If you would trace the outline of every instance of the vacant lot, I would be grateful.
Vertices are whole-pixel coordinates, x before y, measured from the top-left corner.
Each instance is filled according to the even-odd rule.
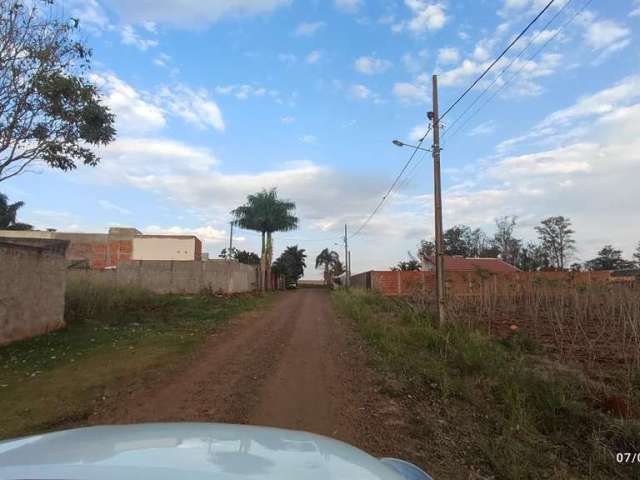
[[[637,467],[617,465],[614,458],[615,453],[640,451],[640,425],[636,419],[621,418],[614,412],[604,412],[600,400],[608,393],[612,399],[621,394],[615,386],[594,382],[581,371],[551,360],[531,339],[520,333],[494,338],[472,323],[436,329],[427,311],[414,303],[399,299],[391,299],[364,292],[336,293],[336,301],[340,309],[355,320],[357,328],[369,344],[379,370],[387,374],[388,394],[404,399],[414,421],[411,441],[421,445],[425,456],[424,463],[435,471],[443,471],[445,478],[466,478],[453,471],[447,472],[446,465],[463,465],[466,474],[480,478],[637,478],[640,472]]]
[[[234,297],[155,295],[142,291],[95,288],[71,285],[67,295],[67,316],[68,327],[62,330],[0,348],[0,410],[2,414],[0,425],[0,439],[86,423],[90,415],[106,400],[105,392],[114,386],[154,369],[161,369],[176,362],[201,344],[214,329],[233,316],[265,304],[270,299],[248,295]]]

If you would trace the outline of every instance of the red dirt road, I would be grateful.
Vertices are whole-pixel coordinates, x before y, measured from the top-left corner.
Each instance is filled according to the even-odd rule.
[[[267,309],[239,316],[223,329],[219,329],[192,358],[163,372],[156,372],[135,381],[118,391],[108,393],[109,399],[89,420],[93,424],[180,421],[221,422],[271,426],[303,430],[331,436],[356,445],[376,455],[403,455],[407,446],[399,437],[406,428],[403,419],[407,417],[401,405],[379,393],[379,378],[366,366],[366,355],[346,322],[335,316],[328,291],[316,289],[281,292]]]

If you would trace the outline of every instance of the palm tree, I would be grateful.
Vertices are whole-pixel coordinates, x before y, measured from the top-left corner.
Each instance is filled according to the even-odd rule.
[[[329,285],[331,281],[331,273],[340,262],[338,253],[334,251],[330,251],[326,248],[320,252],[320,253],[316,258],[315,268],[317,269],[323,266],[324,268],[324,278],[325,284]]]
[[[242,228],[261,232],[261,270],[263,278],[259,284],[262,290],[271,288],[271,270],[273,246],[272,233],[279,231],[290,231],[296,229],[298,224],[298,218],[292,214],[297,206],[291,201],[279,199],[275,188],[268,191],[264,190],[256,194],[247,195],[247,203],[231,211],[235,224]],[[264,277],[265,273],[267,281],[265,286]]]
[[[8,204],[8,197],[5,195],[0,193],[0,229],[11,230],[30,230],[34,227],[26,223],[16,222],[17,211],[24,206],[24,202],[20,201],[12,204]]]
[[[303,276],[306,265],[306,257],[307,257],[305,249],[301,249],[297,246],[288,246],[278,259],[274,262],[273,267],[277,273],[284,276],[288,286],[291,283],[297,283],[299,279]]]

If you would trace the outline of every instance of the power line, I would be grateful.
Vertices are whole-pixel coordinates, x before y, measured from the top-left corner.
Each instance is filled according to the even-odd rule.
[[[502,52],[484,71],[453,103],[440,117],[440,121],[472,90],[497,63],[526,33],[530,28],[550,7],[556,0],[550,0],[547,4],[530,22],[520,33]]]
[[[431,124],[426,133],[419,141],[417,145],[413,147],[413,151],[405,164],[388,189],[372,212],[351,237],[352,238],[360,234],[382,207],[385,202],[413,160],[416,154],[420,149],[421,146],[431,129]]]
[[[568,0],[544,26],[535,36],[531,38],[527,44],[520,52],[517,56],[512,59],[509,63],[493,80],[465,109],[461,114],[457,116],[455,120],[449,125],[447,130],[443,133],[443,140],[449,132],[453,131],[453,128],[473,107],[497,82],[522,56],[529,48],[541,35],[562,13],[571,3],[574,0]]]
[[[537,20],[548,10],[555,0],[550,0],[546,5],[529,23],[502,52],[483,72],[453,103],[439,118],[439,122],[472,90],[500,60],[526,33]],[[414,158],[432,127],[430,124],[424,136],[419,141],[417,146],[413,147],[413,151],[398,175],[397,175],[389,188],[371,213],[351,237],[352,238],[360,234],[382,207],[405,172],[414,159]]]
[[[505,88],[507,84],[513,80],[523,69],[526,64],[538,56],[550,42],[554,40],[562,31],[565,28],[570,24],[591,4],[593,0],[586,0],[580,9],[576,11],[570,19],[558,28],[558,30],[548,39],[542,44],[540,48],[527,58],[526,62],[522,64],[518,70],[517,70],[497,89],[474,111],[471,114],[451,135],[454,136],[464,129],[473,118],[489,103]],[[450,136],[449,141],[452,140]]]

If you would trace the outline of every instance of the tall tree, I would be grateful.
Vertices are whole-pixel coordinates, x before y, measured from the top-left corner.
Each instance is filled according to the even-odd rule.
[[[297,245],[287,247],[273,265],[274,271],[280,275],[284,275],[288,284],[297,282],[304,275],[304,268],[306,268],[306,256],[305,249],[299,249]]]
[[[77,38],[78,20],[59,18],[53,0],[0,0],[0,182],[20,174],[36,162],[65,171],[76,168],[78,163],[94,166],[100,161],[91,146],[108,144],[115,138],[114,117],[102,103],[96,88],[87,78],[91,53]]]
[[[33,228],[30,224],[22,223],[17,221],[17,211],[24,206],[24,202],[21,201],[10,204],[6,195],[0,193],[0,230],[30,230]]]
[[[633,257],[636,264],[637,268],[640,268],[640,242],[638,242],[635,252],[633,253]]]
[[[516,263],[516,267],[523,271],[537,271],[546,270],[550,267],[548,258],[545,249],[540,245],[533,242],[529,242],[520,249]]]
[[[436,249],[434,241],[426,240],[421,240],[417,253],[418,258],[423,262],[434,259]]]
[[[596,271],[601,270],[621,270],[634,268],[634,262],[626,260],[622,258],[622,251],[614,248],[612,245],[606,245],[598,252],[596,257],[586,262],[585,263],[585,268]]]
[[[339,255],[336,251],[331,251],[327,248],[324,248],[316,258],[315,265],[316,269],[320,268],[324,268],[324,281],[327,286],[331,283],[331,276],[336,266],[340,263],[339,259]]]
[[[571,229],[571,224],[570,219],[563,216],[553,216],[541,221],[540,225],[535,227],[543,248],[552,268],[559,270],[564,270],[567,260],[575,250],[575,241],[573,238],[574,230]]]
[[[264,190],[256,194],[247,195],[247,203],[231,211],[237,225],[242,228],[261,232],[261,270],[263,274],[261,285],[262,290],[271,288],[271,271],[273,244],[272,233],[280,231],[290,231],[296,229],[298,224],[298,218],[293,215],[296,207],[293,201],[278,199],[277,190],[274,188],[270,190]]]
[[[469,238],[471,234],[471,230],[469,226],[460,224],[461,225],[456,225],[446,230],[443,235],[444,247],[444,253],[447,255],[453,255],[470,256],[471,250],[469,243]]]
[[[517,223],[517,217],[513,216],[504,216],[495,219],[496,229],[494,237],[494,244],[497,249],[502,260],[515,266],[519,251],[522,246],[522,241],[514,237],[514,233]]]

